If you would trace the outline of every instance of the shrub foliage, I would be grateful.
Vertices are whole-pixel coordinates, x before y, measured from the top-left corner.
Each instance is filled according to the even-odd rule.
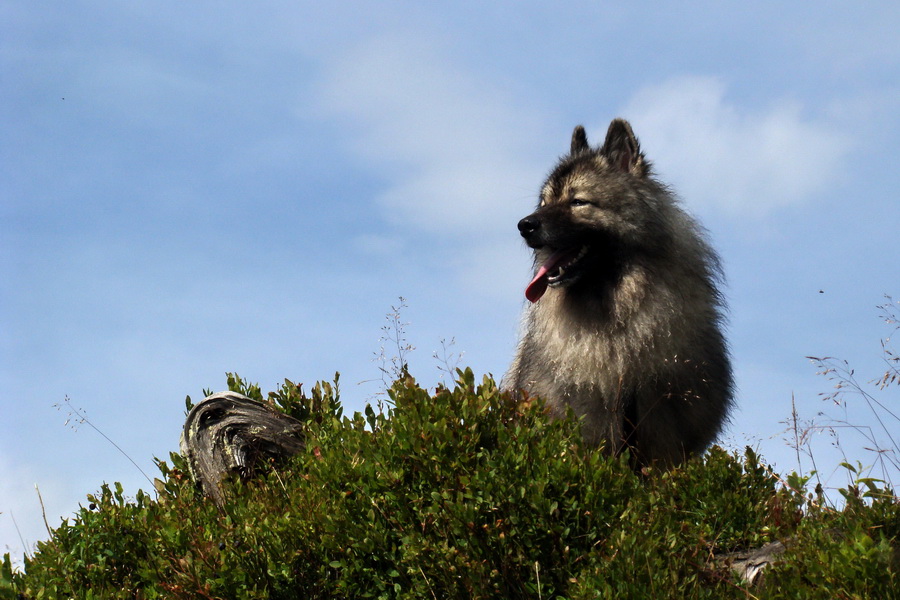
[[[613,458],[583,446],[575,420],[548,420],[539,402],[516,404],[487,376],[478,384],[471,370],[464,370],[453,388],[439,387],[430,394],[405,373],[388,390],[390,410],[343,416],[336,385],[320,383],[308,394],[289,380],[266,401],[307,424],[307,449],[287,464],[270,466],[252,482],[225,481],[226,505],[221,509],[196,491],[179,454],[158,462],[162,477],[155,497],[143,492],[126,499],[120,484],[102,487],[16,570],[7,554],[0,568],[0,598],[234,599],[401,598],[878,598],[898,597],[896,543],[900,530],[900,509],[892,491],[869,479],[845,491],[846,506],[838,511],[803,489],[804,480],[795,476],[787,486],[749,449],[741,457],[717,448],[673,471],[633,473],[626,457]],[[754,588],[736,578],[720,558],[724,553],[763,545],[775,539],[788,541],[784,560],[768,570],[764,586]],[[229,375],[229,388],[262,400],[260,389]]]

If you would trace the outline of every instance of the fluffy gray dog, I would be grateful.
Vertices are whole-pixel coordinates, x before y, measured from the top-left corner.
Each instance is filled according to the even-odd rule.
[[[569,407],[582,418],[585,440],[617,453],[628,446],[636,466],[653,463],[675,466],[691,455],[703,451],[719,433],[732,403],[733,380],[728,352],[721,328],[724,305],[718,289],[721,273],[718,257],[706,241],[703,228],[682,210],[667,187],[655,179],[629,123],[618,118],[611,123],[603,146],[592,149],[581,126],[573,131],[570,153],[562,158],[541,189],[539,208],[518,223],[519,232],[534,251],[535,275],[524,293],[530,302],[524,314],[524,331],[512,364],[503,381],[504,388],[544,399],[555,416],[564,416]]]

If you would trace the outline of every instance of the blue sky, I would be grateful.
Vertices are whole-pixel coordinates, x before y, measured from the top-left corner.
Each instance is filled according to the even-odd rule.
[[[381,389],[378,356],[386,313],[404,296],[412,372],[430,386],[442,376],[433,354],[445,339],[477,373],[503,374],[512,354],[531,263],[514,225],[532,209],[543,177],[567,146],[572,127],[581,122],[596,143],[613,116],[628,117],[661,178],[672,184],[706,226],[724,261],[731,309],[729,333],[739,387],[738,406],[723,442],[735,448],[751,443],[782,471],[796,468],[796,456],[779,435],[794,398],[803,418],[833,409],[818,396],[832,387],[804,357],[829,355],[849,359],[863,382],[883,373],[879,340],[891,333],[875,309],[889,293],[900,299],[900,262],[896,258],[900,141],[900,8],[896,3],[791,5],[780,3],[699,2],[689,5],[570,2],[563,9],[531,2],[371,3],[72,2],[50,5],[14,0],[0,6],[0,382],[0,549],[17,552],[46,537],[34,485],[39,485],[51,526],[104,482],[120,481],[131,491],[148,485],[136,468],[86,424],[73,429],[57,406],[67,397],[153,477],[153,460],[177,449],[185,396],[225,387],[225,373],[232,370],[270,390],[285,377],[309,385],[340,371],[345,406],[357,411]],[[825,434],[816,455],[827,476],[840,457]],[[847,434],[840,442],[851,458],[872,462]],[[859,424],[872,420],[862,406],[850,404],[849,416]]]

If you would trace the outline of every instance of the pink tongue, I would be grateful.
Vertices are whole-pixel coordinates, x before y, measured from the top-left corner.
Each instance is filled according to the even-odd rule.
[[[549,270],[545,264],[540,267],[536,275],[528,285],[525,291],[525,295],[528,300],[533,303],[538,301],[543,295],[548,287],[548,283],[547,279]]]
[[[575,252],[570,249],[556,251],[545,263],[541,265],[536,274],[525,290],[525,296],[532,303],[536,302],[543,296],[547,289],[548,285],[548,277],[550,272],[567,259],[571,257]]]

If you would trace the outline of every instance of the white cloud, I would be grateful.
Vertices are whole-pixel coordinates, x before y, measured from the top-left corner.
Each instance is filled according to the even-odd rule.
[[[781,101],[764,110],[745,110],[728,101],[724,84],[714,77],[684,76],[639,90],[622,112],[632,123],[645,151],[665,181],[673,184],[686,201],[694,205],[711,206],[742,214],[763,214],[778,207],[802,202],[826,190],[835,180],[849,147],[841,134],[830,123],[804,117],[800,106],[790,101]]]
[[[448,233],[482,233],[515,223],[535,196],[546,166],[533,159],[534,148],[541,139],[539,117],[509,97],[499,85],[450,66],[430,41],[386,36],[361,45],[328,68],[330,75],[322,84],[321,106],[326,114],[350,119],[355,125],[352,145],[361,157],[381,168],[389,187],[378,197],[390,218],[399,224],[412,225],[428,231]]]
[[[363,161],[378,168],[387,186],[376,199],[390,223],[459,241],[451,256],[430,256],[424,259],[453,264],[459,289],[474,298],[508,302],[513,315],[529,276],[530,264],[514,225],[533,209],[542,180],[550,166],[546,153],[565,150],[567,131],[555,136],[546,132],[547,118],[528,107],[528,100],[515,95],[491,77],[454,65],[443,47],[434,40],[388,36],[366,41],[327,69],[329,77],[322,82],[320,108],[327,116],[351,123],[351,147]],[[381,231],[357,237],[356,246],[384,253],[403,251],[427,255],[428,249],[413,250]]]

